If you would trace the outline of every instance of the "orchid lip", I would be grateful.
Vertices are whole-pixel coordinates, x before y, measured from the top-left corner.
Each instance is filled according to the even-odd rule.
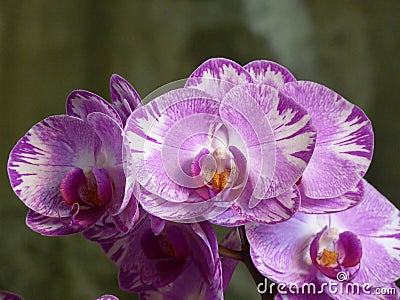
[[[326,276],[336,279],[339,272],[346,272],[346,273],[350,279],[358,272],[362,255],[362,246],[358,237],[353,233],[349,231],[339,232],[338,228],[329,228],[325,227],[314,239],[310,248],[310,254],[314,265]]]
[[[83,169],[79,168],[72,168],[64,177],[61,183],[60,192],[63,198],[64,202],[71,206],[75,206],[77,205],[85,207],[107,207],[111,201],[113,188],[112,181],[108,173],[105,169],[100,169],[94,166],[91,168],[87,168]]]
[[[212,154],[207,154],[200,157],[199,161],[200,173],[199,175],[202,177],[204,186],[214,190],[216,194],[224,189],[230,187],[237,178],[237,170],[235,162],[232,155],[229,150],[223,147],[218,147],[215,149],[213,149]]]

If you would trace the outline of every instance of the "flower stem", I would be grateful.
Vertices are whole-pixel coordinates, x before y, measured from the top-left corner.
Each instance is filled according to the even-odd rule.
[[[251,258],[250,253],[250,245],[247,239],[244,226],[238,226],[238,232],[240,237],[241,243],[241,251],[229,249],[219,244],[219,253],[223,256],[228,257],[235,260],[242,261],[246,267],[249,271],[257,287],[260,283],[265,284],[265,278],[255,267]],[[274,295],[265,293],[260,295],[262,300],[272,300],[274,297]]]
[[[247,238],[245,230],[245,226],[239,226],[239,229],[238,227],[242,248],[242,253],[244,254],[245,258],[243,261],[250,273],[257,287],[260,283],[265,284],[265,278],[255,267],[250,255],[250,245]],[[260,294],[262,300],[271,300],[275,297],[273,295],[266,293],[262,294]]]
[[[218,251],[220,255],[230,258],[235,260],[244,261],[245,258],[242,252],[243,251],[238,251],[230,249],[227,248],[219,244],[218,247]]]

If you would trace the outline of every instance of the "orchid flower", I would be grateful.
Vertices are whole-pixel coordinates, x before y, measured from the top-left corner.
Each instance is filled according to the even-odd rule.
[[[45,235],[65,235],[83,231],[97,222],[109,221],[123,231],[129,231],[137,218],[137,202],[130,192],[125,193],[125,176],[123,171],[122,132],[127,118],[135,108],[141,105],[141,99],[131,85],[119,75],[112,75],[110,82],[112,105],[94,93],[78,89],[68,96],[66,104],[66,115],[51,116],[34,125],[18,142],[11,152],[8,164],[8,172],[12,188],[18,196],[29,209],[26,220],[27,225],[33,230]]]
[[[211,94],[219,89],[213,88],[201,90],[188,87],[170,91],[160,96],[133,112],[128,119],[124,134],[127,156],[125,168],[129,186],[132,181],[141,185],[135,195],[144,209],[150,213],[164,219],[181,222],[192,222],[210,219],[213,223],[230,226],[240,225],[250,221],[265,223],[275,223],[288,219],[299,209],[300,193],[295,183],[302,175],[311,157],[315,142],[315,130],[305,109],[290,98],[279,92],[275,87],[264,84],[254,84],[251,75],[240,66],[233,63],[224,61],[221,65],[227,64],[227,74],[243,84],[235,87],[230,77],[224,77],[223,68],[212,70],[216,74],[209,84],[222,88],[220,92]],[[190,77],[187,84],[196,79],[206,82],[209,78],[198,78]]]
[[[286,68],[272,61],[259,60],[253,61],[242,67],[233,61],[223,58],[214,58],[206,61],[191,74],[185,87],[194,87],[217,97],[222,98],[235,86],[251,83],[265,85],[277,89],[279,94],[284,95],[302,106],[311,117],[311,121],[317,132],[315,147],[310,160],[302,175],[296,181],[301,194],[301,204],[300,211],[311,213],[325,213],[334,212],[346,209],[359,203],[363,196],[363,185],[360,181],[368,168],[372,157],[373,147],[373,135],[371,123],[361,109],[346,100],[335,92],[320,84],[308,81],[298,81]],[[294,135],[289,137],[276,136],[276,145],[277,149],[291,145],[297,145],[302,142]],[[276,172],[284,172],[288,169],[285,163],[277,157],[276,162]],[[269,102],[259,102],[260,108],[265,110]],[[241,102],[246,102],[248,98],[239,98]],[[231,212],[229,217],[234,218],[235,213]],[[299,153],[288,153],[293,157]],[[272,163],[269,157],[265,162]],[[282,176],[276,177],[282,181]]]
[[[400,214],[397,208],[392,204],[371,185],[364,180],[363,183],[365,191],[364,200],[356,206],[344,211],[332,214],[318,215],[299,213],[289,220],[280,224],[270,225],[263,225],[254,223],[246,225],[246,233],[251,246],[250,254],[257,269],[265,276],[278,283],[292,283],[301,284],[309,282],[327,283],[331,281],[356,283],[360,285],[369,284],[375,288],[384,287],[391,284],[400,277]],[[329,296],[336,299],[344,299],[339,296],[333,294]]]
[[[113,237],[106,242],[100,244],[109,258],[119,266],[119,280],[120,288],[127,291],[140,293],[140,299],[223,299],[221,264],[215,232],[209,223],[205,222],[190,224],[183,224],[166,221],[161,232],[155,234],[152,222],[152,216],[142,212],[137,224],[131,232],[118,238]]]

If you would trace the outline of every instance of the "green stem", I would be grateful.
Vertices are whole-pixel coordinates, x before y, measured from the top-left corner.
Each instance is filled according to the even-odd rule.
[[[242,252],[230,249],[227,248],[221,245],[218,245],[218,251],[220,255],[231,258],[232,259],[240,261],[244,261],[244,257],[245,258]]]
[[[241,251],[232,250],[225,247],[219,244],[219,253],[223,256],[228,257],[235,260],[242,261],[246,267],[249,271],[257,287],[260,283],[265,284],[265,278],[255,267],[251,258],[250,253],[250,245],[247,239],[244,226],[238,226],[238,230],[241,242]],[[273,300],[274,295],[265,293],[260,295],[262,300]]]
[[[257,287],[260,283],[265,284],[265,278],[255,267],[250,255],[250,245],[247,238],[244,225],[238,227],[242,248],[242,253],[243,253],[245,257],[244,261],[243,261],[251,275]],[[262,294],[260,294],[262,300],[273,300],[274,296],[270,294],[266,293]]]

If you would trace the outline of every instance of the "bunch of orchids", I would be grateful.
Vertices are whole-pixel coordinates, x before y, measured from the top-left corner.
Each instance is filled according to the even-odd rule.
[[[371,162],[373,151],[373,133],[371,123],[362,110],[325,86],[309,81],[299,81],[286,69],[275,62],[258,60],[242,66],[226,58],[214,58],[202,63],[177,89],[175,84],[167,85],[146,105],[135,90],[123,77],[112,75],[110,87],[112,104],[92,92],[77,90],[68,95],[65,115],[52,116],[37,123],[20,139],[11,152],[8,164],[8,173],[13,190],[29,209],[26,219],[27,226],[42,235],[57,236],[82,233],[85,238],[99,244],[110,259],[119,266],[119,285],[122,290],[138,293],[143,300],[158,299],[184,300],[189,299],[222,299],[237,264],[242,261],[250,270],[262,299],[399,299],[398,290],[394,283],[400,276],[400,211],[363,178]],[[215,226],[231,227],[223,241],[217,242]],[[12,293],[2,292],[0,299],[21,299]],[[99,299],[117,299],[106,294]]]

